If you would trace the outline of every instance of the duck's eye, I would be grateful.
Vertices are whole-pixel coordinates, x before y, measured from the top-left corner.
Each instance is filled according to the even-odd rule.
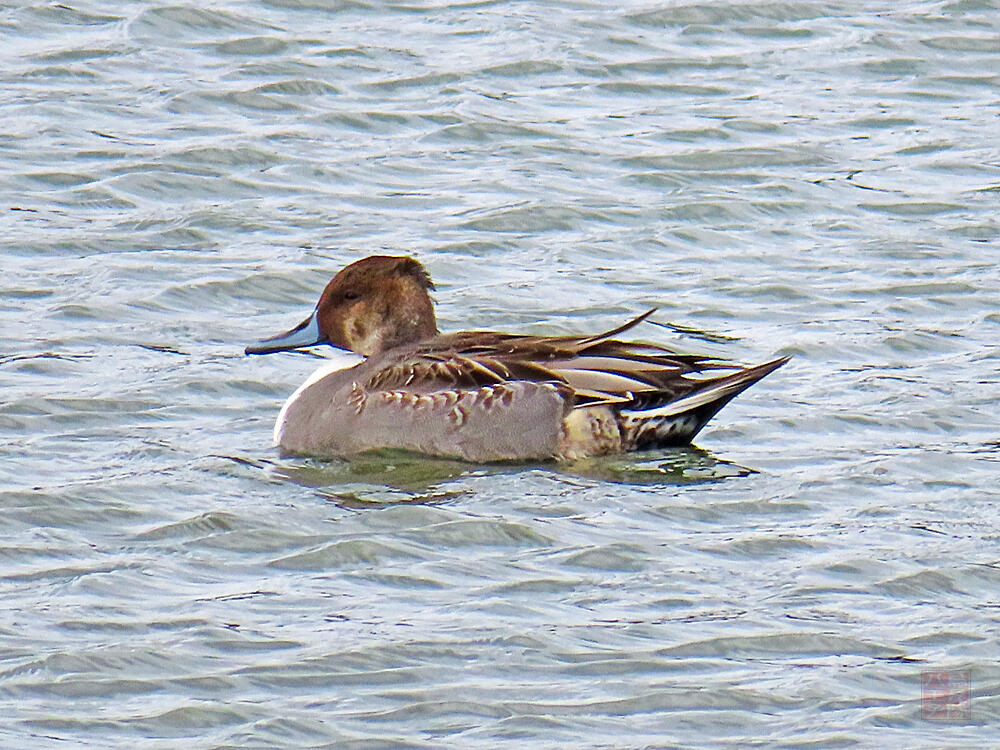
[[[354,301],[360,299],[360,294],[355,291],[345,291],[342,298],[346,301]]]

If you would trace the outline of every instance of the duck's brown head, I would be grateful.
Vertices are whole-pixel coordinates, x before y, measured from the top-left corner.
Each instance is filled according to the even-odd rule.
[[[367,356],[373,355],[400,345],[415,342],[437,334],[436,320],[428,291],[434,288],[425,268],[413,258],[402,256],[370,256],[345,267],[326,286],[312,315],[292,330],[247,348],[246,354],[256,354],[287,350],[326,343]]]

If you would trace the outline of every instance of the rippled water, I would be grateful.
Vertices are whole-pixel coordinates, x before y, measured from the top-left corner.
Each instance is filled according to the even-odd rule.
[[[1000,537],[998,533],[1000,241],[1000,10],[988,0],[891,4],[792,2],[647,3],[276,0],[163,5],[137,2],[0,4],[1,386],[0,745],[12,747],[422,747],[989,746],[1000,718]],[[794,361],[727,407],[691,448],[569,465],[482,467],[390,455],[335,463],[282,459],[268,445],[280,402],[318,363],[307,354],[244,358],[243,344],[299,322],[330,275],[348,261],[384,249],[417,255],[435,276],[441,327],[586,333],[658,304],[662,324],[639,331],[647,340],[749,361],[790,353]],[[945,723],[927,718],[922,674],[969,669],[972,711]]]

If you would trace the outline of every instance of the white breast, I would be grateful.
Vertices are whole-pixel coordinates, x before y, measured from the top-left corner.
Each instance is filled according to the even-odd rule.
[[[273,445],[280,445],[285,426],[287,415],[291,406],[305,389],[332,373],[352,367],[365,360],[364,356],[346,351],[334,350],[331,356],[325,358],[325,362],[317,369],[296,389],[286,401],[280,411],[275,424],[273,434]]]

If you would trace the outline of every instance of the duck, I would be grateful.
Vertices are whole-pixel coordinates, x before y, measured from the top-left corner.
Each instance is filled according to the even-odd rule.
[[[293,329],[246,347],[245,354],[256,355],[327,345],[338,353],[298,387],[281,408],[274,429],[274,442],[284,456],[348,457],[369,451],[391,449],[481,463],[515,461],[572,461],[597,456],[689,444],[704,426],[731,399],[789,361],[785,356],[749,368],[710,356],[682,353],[654,344],[623,341],[616,338],[650,318],[656,307],[617,327],[594,335],[544,336],[479,330],[440,334],[430,293],[435,287],[423,264],[409,256],[373,255],[347,265],[326,285],[313,312]]]

